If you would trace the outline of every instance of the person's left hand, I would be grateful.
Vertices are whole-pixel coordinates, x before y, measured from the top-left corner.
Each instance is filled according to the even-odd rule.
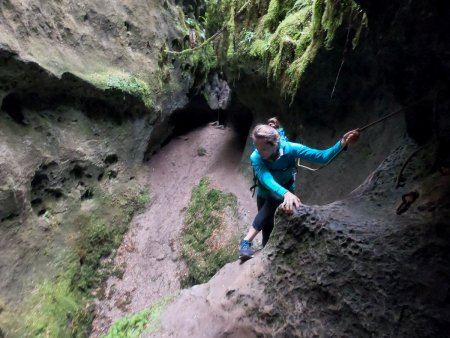
[[[359,139],[360,133],[358,129],[354,129],[346,133],[342,138],[342,145],[343,147],[349,144],[355,143],[355,142]]]

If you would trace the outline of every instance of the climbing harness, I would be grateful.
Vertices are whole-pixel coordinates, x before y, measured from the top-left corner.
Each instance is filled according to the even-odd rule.
[[[399,113],[406,109],[411,107],[429,98],[431,96],[429,95],[426,96],[421,98],[421,99],[414,101],[410,104],[395,111],[385,116],[362,127],[355,129],[359,132],[361,132],[387,119],[394,116]],[[317,168],[313,168],[303,165],[300,164],[300,160],[298,158],[297,161],[297,167],[303,168],[312,171],[317,171],[326,167],[339,155],[342,151],[347,149],[347,145],[345,147],[341,149],[325,164]]]

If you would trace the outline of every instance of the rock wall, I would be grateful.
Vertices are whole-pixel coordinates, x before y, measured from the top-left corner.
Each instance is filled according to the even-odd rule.
[[[131,1],[125,2],[91,1],[77,2],[69,1],[47,2],[28,0],[7,0],[0,3],[0,276],[0,334],[20,335],[16,328],[25,324],[15,321],[29,300],[32,291],[44,280],[50,280],[66,268],[64,258],[74,253],[82,255],[77,241],[93,219],[100,224],[119,224],[118,215],[102,209],[105,199],[124,215],[119,219],[130,217],[134,206],[126,204],[145,189],[139,181],[139,167],[148,148],[156,149],[172,130],[165,122],[172,111],[185,105],[192,80],[189,76],[183,76],[178,60],[163,58],[165,48],[182,45],[186,30],[182,10],[172,1]],[[80,256],[79,268],[82,269],[84,257]]]

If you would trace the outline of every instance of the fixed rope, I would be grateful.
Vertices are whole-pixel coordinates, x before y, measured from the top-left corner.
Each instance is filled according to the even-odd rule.
[[[394,116],[406,109],[411,107],[429,98],[431,96],[429,95],[426,96],[421,98],[421,99],[414,101],[406,106],[398,109],[395,111],[382,117],[381,118],[370,123],[362,127],[355,129],[359,132],[361,132],[373,126]],[[317,171],[322,169],[328,166],[342,151],[346,149],[346,147],[344,147],[337,152],[327,163],[317,168],[313,168],[300,164],[300,160],[298,158],[297,161],[297,167],[299,167],[312,171]]]

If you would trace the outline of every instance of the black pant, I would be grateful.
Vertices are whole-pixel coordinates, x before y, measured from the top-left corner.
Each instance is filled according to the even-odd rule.
[[[262,229],[262,242],[263,246],[265,246],[269,238],[274,226],[274,215],[277,208],[283,201],[283,199],[276,199],[270,196],[266,198],[258,197],[257,195],[257,204],[258,212],[254,220],[253,226],[256,230],[261,231]]]

